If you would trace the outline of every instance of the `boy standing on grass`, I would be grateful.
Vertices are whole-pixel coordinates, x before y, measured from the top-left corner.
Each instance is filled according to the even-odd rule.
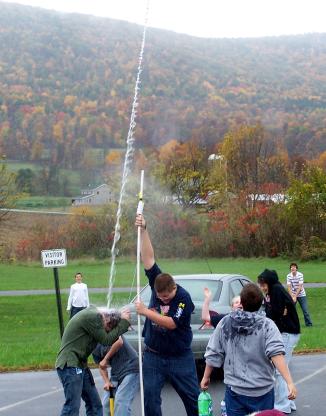
[[[149,236],[145,221],[142,215],[137,215],[136,226],[141,228],[141,256],[152,291],[150,303],[148,309],[141,301],[136,303],[136,309],[139,314],[146,317],[143,333],[145,345],[143,361],[145,416],[161,416],[161,391],[165,381],[169,381],[182,400],[186,410],[187,416],[198,416],[198,401],[199,390],[194,357],[191,350],[192,332],[190,323],[194,305],[188,292],[176,283],[171,275],[162,272],[155,261],[154,252]]]
[[[295,263],[290,263],[290,272],[287,276],[287,285],[288,291],[292,298],[294,303],[298,302],[302,310],[304,317],[306,327],[311,327],[312,323],[309,312],[306,294],[303,284],[304,284],[304,279],[302,273],[298,271],[298,265]]]
[[[99,370],[104,382],[104,393],[102,398],[103,412],[104,416],[110,415],[109,403],[110,393],[110,388],[116,388],[114,404],[114,416],[131,416],[131,406],[135,396],[139,389],[140,382],[139,379],[139,366],[138,355],[134,349],[122,335],[108,350],[108,347],[100,344],[98,344],[92,354],[95,363],[99,365]],[[111,368],[111,381],[108,374],[108,364]]]
[[[296,390],[284,358],[284,347],[281,335],[273,321],[266,317],[264,312],[259,312],[263,299],[263,293],[256,284],[248,283],[242,290],[240,296],[243,310],[233,311],[221,320],[210,339],[205,354],[206,366],[201,385],[202,389],[207,389],[210,382],[210,376],[214,367],[224,367],[224,382],[226,386],[225,397],[227,416],[246,416],[251,412],[274,409],[274,365],[285,379],[289,390],[289,399],[294,399],[296,395]]]
[[[89,301],[88,290],[86,283],[82,283],[82,275],[79,271],[75,276],[75,283],[70,287],[70,291],[67,306],[67,311],[70,311],[70,319],[76,314],[90,305]]]

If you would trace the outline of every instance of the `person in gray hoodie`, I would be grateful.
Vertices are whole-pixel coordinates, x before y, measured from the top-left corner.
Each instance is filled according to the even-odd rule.
[[[289,392],[289,399],[295,398],[297,393],[296,388],[293,382],[284,357],[285,351],[281,335],[274,322],[265,316],[265,312],[260,311],[263,299],[263,293],[256,284],[250,283],[245,285],[240,294],[243,311],[239,310],[232,312],[221,320],[210,339],[205,353],[206,365],[201,387],[204,391],[209,387],[210,377],[214,367],[224,367],[224,381],[226,388],[225,397],[227,416],[245,416],[251,412],[274,409],[274,366],[277,368],[286,381]]]

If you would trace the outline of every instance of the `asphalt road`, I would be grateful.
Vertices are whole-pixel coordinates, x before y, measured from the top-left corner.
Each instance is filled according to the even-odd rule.
[[[13,416],[58,416],[63,403],[63,392],[55,371],[41,371],[39,372],[7,373],[0,374],[0,415]],[[293,416],[314,416],[326,414],[326,391],[325,387],[326,367],[326,354],[294,355],[290,368],[299,392],[296,402],[298,411],[292,413]],[[170,385],[165,385],[162,396],[163,402],[162,408],[163,416],[184,416],[185,412],[182,403]],[[214,404],[214,415],[219,415],[219,404],[223,396],[224,390],[223,382],[213,382],[210,389]],[[140,416],[139,395],[135,400],[133,407],[133,416]],[[96,369],[94,373],[97,386],[101,390],[101,380]],[[85,416],[85,411],[82,403],[80,415]]]

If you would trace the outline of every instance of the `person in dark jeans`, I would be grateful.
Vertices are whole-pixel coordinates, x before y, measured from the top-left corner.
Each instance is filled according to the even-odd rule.
[[[63,386],[65,398],[65,402],[61,412],[61,416],[78,416],[81,399],[85,402],[87,416],[103,416],[103,411],[101,401],[97,391],[95,385],[91,372],[87,365],[87,359],[98,343],[105,345],[110,345],[116,341],[118,337],[128,330],[130,314],[126,311],[121,313],[115,310],[110,310],[91,307],[80,312],[69,321],[65,329],[61,342],[61,347],[55,365],[58,376]]]
[[[88,289],[86,284],[82,282],[82,275],[79,271],[75,276],[75,283],[70,287],[70,291],[68,299],[67,307],[67,311],[70,311],[70,319],[79,312],[85,308],[89,307],[90,303],[89,302]]]
[[[287,285],[288,291],[293,300],[294,303],[298,302],[302,310],[304,317],[305,324],[308,328],[312,326],[312,321],[309,314],[307,298],[306,293],[304,287],[304,277],[302,273],[298,271],[298,265],[295,263],[290,263],[290,272],[287,276]]]
[[[137,313],[146,317],[143,333],[145,345],[143,363],[145,416],[161,416],[161,390],[166,381],[170,382],[182,400],[188,416],[198,416],[198,401],[199,389],[194,358],[191,348],[192,334],[190,323],[194,305],[188,292],[176,283],[171,275],[162,272],[155,261],[153,249],[143,216],[139,214],[136,218],[136,226],[141,228],[141,255],[147,277],[153,293],[148,308],[140,301],[136,303]]]
[[[210,377],[214,367],[221,367],[224,363],[224,382],[226,386],[225,400],[226,404],[226,411],[228,416],[245,416],[254,411],[274,409],[274,365],[286,380],[289,399],[295,399],[296,391],[284,357],[284,347],[281,335],[277,327],[273,321],[265,316],[264,312],[260,310],[263,300],[263,294],[257,284],[249,283],[243,287],[240,296],[243,310],[237,310],[224,317],[217,326],[209,341],[205,354],[206,366],[201,386],[204,390],[208,388],[210,381]]]

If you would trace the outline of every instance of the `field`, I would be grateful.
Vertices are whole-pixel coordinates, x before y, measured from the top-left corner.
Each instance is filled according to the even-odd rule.
[[[0,326],[1,342],[2,346],[0,350],[0,371],[23,369],[53,368],[55,360],[60,344],[60,340],[57,311],[55,295],[40,295],[38,296],[33,296],[1,297],[0,307],[1,319]],[[103,306],[106,304],[106,294],[92,294],[91,299],[91,303]],[[114,294],[113,301],[114,305],[121,305],[128,302],[128,294]],[[64,310],[67,303],[67,295],[62,295],[62,300],[64,320],[68,321],[68,313]]]
[[[0,312],[2,319],[0,323],[0,328],[2,348],[0,350],[0,371],[5,371],[23,369],[53,368],[60,341],[55,296],[51,295],[1,297]],[[309,304],[314,326],[310,328],[302,327],[302,335],[296,352],[316,351],[326,351],[326,340],[325,321],[326,305],[324,301],[326,294],[326,288],[308,289]],[[104,306],[106,298],[106,294],[90,294],[91,303]],[[113,303],[118,306],[128,302],[128,294],[114,294]],[[62,299],[64,310],[67,300],[67,296],[63,294]],[[68,314],[64,311],[64,317],[67,322]],[[302,321],[302,315],[300,310],[299,315]]]
[[[20,209],[37,209],[58,208],[64,208],[71,207],[71,198],[67,197],[61,197],[39,196],[28,196],[30,197],[25,197],[18,200],[16,204],[15,208]]]
[[[52,368],[60,341],[55,296],[50,295],[30,296],[1,296],[0,309],[2,319],[0,323],[1,342],[4,347],[0,349],[0,371],[37,368]],[[190,273],[210,273],[210,271],[220,273],[240,273],[248,276],[255,281],[257,276],[265,267],[276,269],[283,281],[288,270],[289,261],[282,259],[242,259],[218,259],[160,260],[159,263],[163,269],[175,274]],[[29,263],[27,264],[0,264],[0,274],[1,290],[54,289],[53,273],[51,269],[43,269],[40,263]],[[317,351],[326,351],[326,326],[324,318],[326,311],[326,305],[324,301],[326,294],[326,288],[307,288],[310,310],[314,326],[310,328],[302,327],[302,334],[300,342],[297,348],[297,352]],[[72,261],[68,261],[68,267],[59,268],[60,288],[68,288],[74,281],[74,274],[80,270],[84,275],[84,280],[90,288],[101,287],[105,289],[108,285],[108,278],[110,265],[108,261],[98,261],[87,259]],[[134,287],[135,265],[135,260],[131,258],[119,258],[117,264],[117,271],[115,287]],[[306,282],[326,282],[325,273],[325,262],[308,262],[300,264],[300,269],[304,272]],[[91,304],[106,305],[106,294],[96,294],[90,293]],[[128,302],[129,294],[114,294],[114,303],[121,305]],[[62,294],[62,300],[64,319],[69,319],[65,309],[68,295]],[[147,281],[142,272],[142,285]],[[302,320],[302,310],[298,307],[300,319]]]
[[[83,173],[81,170],[71,169],[67,169],[59,168],[59,179],[67,178],[69,182],[67,187],[70,195],[80,195],[80,191],[82,186],[82,179]],[[9,171],[16,173],[21,169],[28,169],[32,170],[35,174],[39,174],[42,168],[44,168],[44,164],[28,162],[23,162],[7,160],[6,163]],[[45,197],[44,200],[50,202],[54,199],[50,197]],[[48,207],[51,208],[53,205],[50,204]]]
[[[288,272],[290,260],[278,258],[274,259],[266,258],[258,258],[246,259],[242,258],[230,259],[201,259],[178,259],[160,260],[158,261],[162,269],[174,274],[197,273],[237,273],[249,276],[252,280],[256,280],[258,274],[265,268],[275,269],[279,273],[280,280],[285,281],[285,277]],[[15,264],[0,264],[0,290],[45,289],[53,289],[53,273],[51,269],[42,269],[41,259],[39,263]],[[68,288],[73,282],[73,277],[76,272],[82,272],[84,276],[84,281],[91,287],[107,287],[110,265],[109,260],[105,261],[97,261],[89,259],[77,260],[70,261],[68,257],[68,266],[63,268],[59,269],[60,284],[62,288]],[[116,286],[123,287],[127,287],[131,286],[134,278],[136,265],[134,259],[125,258],[121,258],[117,260],[116,274]],[[305,282],[326,282],[326,262],[316,261],[299,264],[299,268],[304,274]],[[142,273],[142,283],[145,284],[145,278]]]

